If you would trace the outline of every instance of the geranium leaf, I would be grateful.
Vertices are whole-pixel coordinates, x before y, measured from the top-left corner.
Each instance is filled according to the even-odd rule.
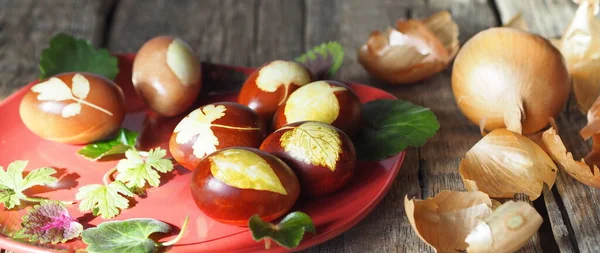
[[[273,239],[276,243],[289,249],[297,247],[302,240],[305,232],[316,234],[315,227],[311,218],[305,213],[297,211],[287,215],[278,225],[263,221],[258,215],[253,215],[249,221],[249,228],[255,241],[259,241],[268,238]]]
[[[79,236],[83,230],[83,226],[73,218],[71,216],[63,204],[58,201],[45,201],[40,204],[36,205],[32,208],[28,210],[28,214],[23,217],[21,225],[22,229],[18,233],[21,237],[28,238],[28,240],[43,243],[50,243],[55,244],[60,242],[63,243]]]
[[[104,141],[102,141],[87,145],[83,148],[78,151],[77,153],[88,159],[95,161],[100,159],[106,156],[114,155],[123,154],[128,150],[135,147],[138,135],[138,133],[123,128],[119,130],[114,138]]]

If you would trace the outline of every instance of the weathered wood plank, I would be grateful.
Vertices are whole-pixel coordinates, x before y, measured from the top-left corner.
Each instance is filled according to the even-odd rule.
[[[600,226],[600,190],[581,184],[561,170],[554,188],[551,192],[545,191],[544,196],[555,239],[561,252],[600,252],[600,237],[597,232]],[[564,31],[573,17],[576,8],[575,4],[568,0],[555,1],[546,0],[542,1],[496,1],[500,15],[504,22],[520,11],[532,31],[548,38],[559,37]],[[557,121],[561,136],[568,150],[572,151],[575,158],[584,157],[589,151],[589,146],[581,138],[577,132],[587,123],[585,116],[580,113],[574,101],[570,100],[566,109],[559,117]]]
[[[255,1],[210,0],[206,1],[168,1],[160,0],[152,1],[130,0],[124,0],[119,2],[114,18],[113,27],[110,32],[108,46],[112,52],[136,52],[147,40],[160,35],[171,35],[179,37],[188,43],[202,61],[244,66],[250,64],[253,53],[254,29],[254,11]]]
[[[36,79],[39,74],[37,65],[41,51],[47,46],[50,38],[56,33],[65,32],[79,37],[88,39],[98,45],[103,35],[105,18],[111,1],[77,0],[54,1],[16,0],[0,0],[0,100],[11,94],[28,83]]]

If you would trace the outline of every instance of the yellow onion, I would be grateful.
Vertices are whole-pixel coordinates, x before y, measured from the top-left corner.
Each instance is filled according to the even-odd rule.
[[[405,211],[411,226],[420,239],[440,253],[473,252],[514,252],[523,246],[536,232],[542,223],[542,219],[538,212],[526,202],[515,202],[509,201],[503,204],[490,199],[484,192],[465,192],[443,191],[434,197],[423,200],[405,198]],[[494,208],[495,203],[498,207]]]
[[[373,76],[393,84],[404,84],[417,82],[428,78],[445,69],[459,49],[458,32],[458,27],[446,10],[435,14],[425,20],[413,20],[397,21],[395,29],[389,28],[383,32],[375,31],[371,34],[366,44],[358,49],[358,58],[363,67]]]
[[[467,152],[459,167],[459,173],[467,190],[484,192],[491,197],[502,198],[510,198],[519,193],[527,194],[531,200],[537,199],[541,194],[544,182],[551,188],[556,179],[557,167],[543,149],[538,146],[535,142],[524,136],[505,129],[495,129],[484,137]]]
[[[542,37],[520,30],[512,28],[490,28],[479,33],[467,42],[459,52],[455,60],[452,75],[452,86],[454,95],[459,108],[468,119],[476,124],[485,123],[484,128],[489,131],[498,128],[506,128],[518,133],[528,134],[536,132],[547,126],[550,118],[556,116],[562,109],[568,98],[570,86],[569,75],[563,58],[558,50]]]

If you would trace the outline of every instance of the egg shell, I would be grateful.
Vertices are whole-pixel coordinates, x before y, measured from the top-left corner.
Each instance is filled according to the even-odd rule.
[[[303,85],[311,82],[311,76],[308,70],[303,66],[295,62],[289,61],[276,60],[265,64],[253,72],[246,80],[238,96],[238,103],[246,105],[256,111],[265,122],[270,122],[278,107],[287,101],[290,94]]]
[[[95,74],[70,72],[59,74],[44,80],[33,86],[22,99],[19,110],[21,118],[26,127],[35,134],[47,140],[72,144],[87,144],[104,138],[119,129],[125,115],[124,97],[120,88],[111,80]],[[73,82],[78,83],[77,88],[73,88]]]
[[[295,203],[300,193],[300,186],[297,178],[289,167],[283,161],[272,155],[257,149],[234,147],[217,151],[201,161],[192,176],[191,190],[193,198],[198,207],[208,216],[217,221],[228,224],[240,226],[248,226],[248,220],[252,215],[257,214],[265,221],[271,221],[287,213]],[[267,163],[280,181],[287,194],[286,195],[266,190],[247,189],[243,189],[232,186],[220,180],[213,175],[211,171],[213,164],[211,158],[230,150],[243,150],[248,151],[259,156]]]
[[[353,136],[357,131],[361,123],[362,106],[359,99],[353,91],[346,85],[337,81],[328,80],[314,82],[305,85],[296,90],[283,105],[278,108],[273,119],[273,128],[278,129],[287,124],[302,121],[318,121],[330,124],[346,133],[349,136]]]
[[[312,163],[309,157],[303,156],[306,152],[299,151],[297,147],[288,149],[284,148],[282,143],[283,135],[292,131],[302,125],[311,122],[295,122],[287,125],[270,134],[261,144],[260,149],[276,156],[282,160],[292,168],[298,177],[301,183],[302,195],[313,198],[325,196],[335,192],[343,188],[353,176],[357,163],[357,157],[354,145],[349,137],[342,131],[332,126],[322,123],[322,128],[329,128],[337,133],[340,140],[339,147],[341,151],[337,160],[333,172],[327,165]],[[294,139],[296,142],[300,139]],[[309,140],[314,142],[314,139]]]
[[[177,38],[169,36],[158,36],[145,43],[139,50],[133,63],[132,80],[137,93],[141,96],[144,102],[154,111],[163,116],[174,116],[182,113],[188,109],[195,101],[202,87],[201,76],[201,67],[199,62],[193,52],[187,44],[181,40]]]
[[[181,133],[176,131],[187,118],[189,119],[194,112],[191,113],[180,122],[171,136],[169,143],[169,147],[171,154],[176,161],[189,170],[194,170],[200,161],[207,155],[217,150],[228,147],[237,146],[258,148],[266,136],[266,129],[260,117],[252,110],[246,106],[240,104],[229,102],[219,102],[200,107],[195,112],[201,111],[209,107],[220,108],[224,108],[223,116],[215,119],[211,123],[210,129],[215,136],[205,132],[191,137],[186,143],[179,143],[176,136]],[[215,140],[211,138],[216,138],[218,143],[210,153],[199,156],[194,155],[194,145],[198,142],[206,143]],[[199,124],[196,128],[201,127]]]

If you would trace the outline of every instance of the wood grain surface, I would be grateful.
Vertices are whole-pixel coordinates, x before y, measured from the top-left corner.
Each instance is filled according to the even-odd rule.
[[[134,52],[147,40],[158,35],[168,34],[180,37],[194,49],[202,61],[252,67],[257,67],[270,60],[279,59],[290,59],[317,44],[335,39],[345,47],[344,65],[337,75],[340,80],[369,84],[387,90],[400,98],[431,108],[437,116],[441,126],[437,135],[421,148],[410,148],[396,182],[378,207],[363,221],[349,231],[330,241],[309,249],[303,252],[357,253],[362,252],[434,252],[413,233],[405,215],[403,203],[404,196],[423,198],[430,197],[443,190],[464,190],[458,171],[459,160],[481,137],[477,126],[472,124],[459,112],[452,94],[450,80],[451,68],[421,83],[405,86],[390,86],[369,76],[357,62],[356,49],[362,45],[373,30],[380,30],[392,25],[397,19],[422,18],[441,10],[449,10],[459,26],[461,44],[483,29],[499,25],[518,13],[522,14],[532,31],[547,37],[558,37],[564,30],[577,7],[569,0],[428,0],[405,0],[401,1],[381,0],[178,0],[66,0],[46,1],[24,0],[0,0],[0,100],[36,78],[39,73],[37,64],[41,50],[47,46],[49,38],[56,33],[65,32],[90,40],[97,46],[107,47],[111,52]],[[554,188],[544,191],[544,196],[532,203],[545,219],[540,230],[520,252],[600,252],[600,190],[583,185],[561,171]],[[579,137],[578,131],[587,122],[572,100],[557,120],[561,136],[576,158],[584,157],[590,146]]]

